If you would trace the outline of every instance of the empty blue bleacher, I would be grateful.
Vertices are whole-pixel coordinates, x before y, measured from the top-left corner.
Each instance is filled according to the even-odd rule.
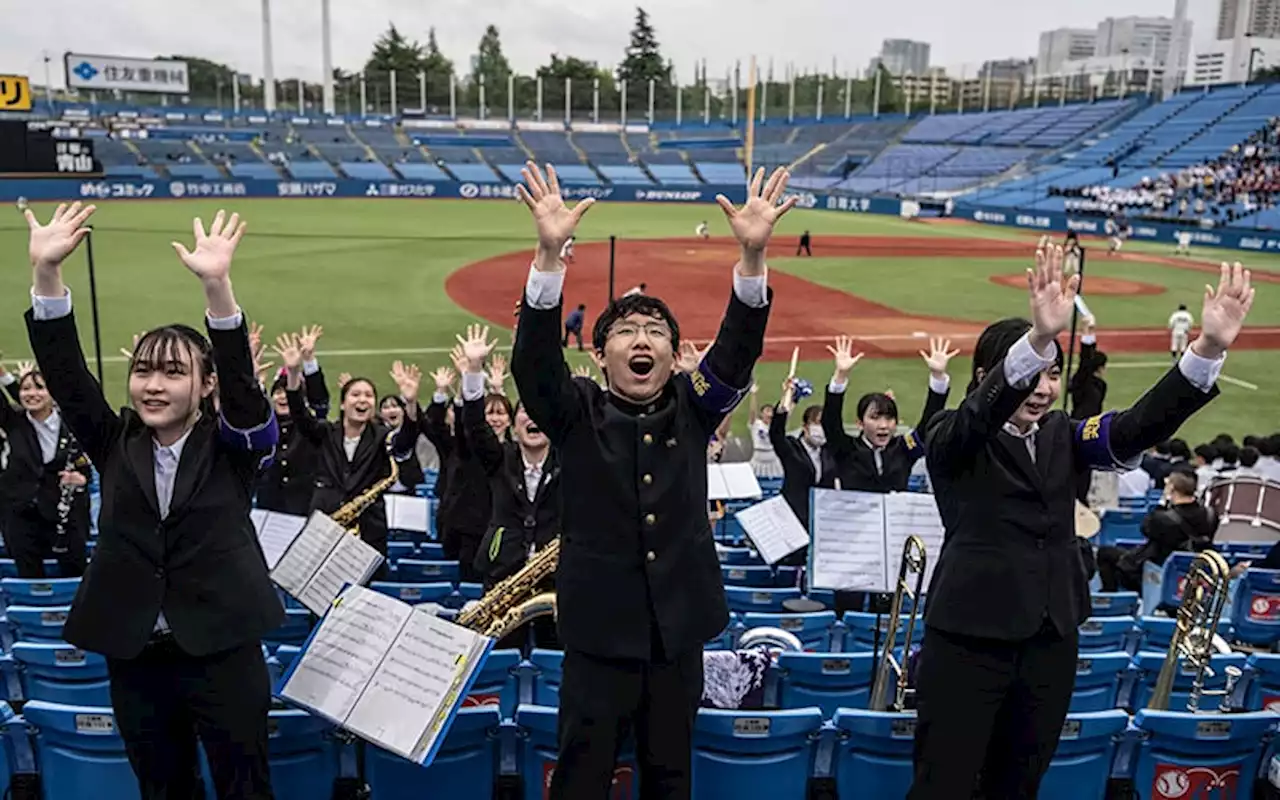
[[[1091,595],[1092,617],[1103,617],[1116,616],[1131,617],[1138,613],[1140,605],[1140,598],[1137,592],[1116,592],[1110,593],[1096,592]]]
[[[660,184],[667,186],[693,186],[701,183],[698,177],[690,170],[689,166],[683,163],[659,164],[647,162],[647,167]]]
[[[446,181],[451,178],[439,167],[434,164],[409,162],[411,163],[397,163],[392,167],[402,177],[407,180],[438,181]]]
[[[1249,656],[1246,668],[1248,687],[1244,700],[1244,709],[1251,711],[1270,710],[1280,715],[1280,654],[1272,653],[1257,653]]]
[[[815,652],[828,652],[831,648],[831,641],[836,620],[834,610],[805,613],[744,613],[742,619],[742,624],[745,630],[761,627],[775,627],[791,633],[800,640],[806,651]]]
[[[1232,607],[1233,639],[1250,645],[1268,647],[1280,642],[1280,571],[1249,568],[1237,583],[1235,598]]]
[[[640,167],[626,164],[600,164],[598,168],[605,179],[611,183],[626,185],[652,185],[653,181],[648,177]]]
[[[62,630],[71,606],[49,607],[11,605],[6,608],[6,617],[13,627],[17,640],[30,641],[47,641],[60,642],[62,638]]]
[[[785,610],[782,604],[787,600],[799,598],[801,594],[800,590],[795,588],[775,588],[726,586],[725,590],[730,610],[738,613],[757,612],[781,613]]]
[[[735,797],[760,796],[774,798],[799,798],[805,795],[814,757],[817,736],[823,725],[823,714],[818,707],[777,711],[738,711],[714,709],[700,709],[695,722],[693,745],[693,795],[697,797]]]
[[[793,709],[815,706],[821,709],[826,718],[833,717],[839,708],[863,708],[867,706],[876,658],[872,653],[803,653],[785,652],[780,654],[774,670],[777,678],[777,705],[782,708]]]
[[[460,577],[460,565],[455,561],[436,561],[421,559],[401,559],[392,566],[392,576],[397,582],[406,583],[451,582],[456,583]]]
[[[1149,702],[1155,682],[1165,659],[1165,652],[1147,651],[1136,653],[1133,663],[1137,673],[1128,707],[1135,710],[1145,708]],[[1222,698],[1208,694],[1215,691],[1221,693],[1227,682],[1227,666],[1243,670],[1246,665],[1247,657],[1242,653],[1216,654],[1211,655],[1210,663],[1211,675],[1207,670],[1204,679],[1205,694],[1199,704],[1203,710],[1217,709]],[[1173,709],[1186,709],[1194,676],[1185,665],[1175,672],[1169,706]]]
[[[78,590],[80,582],[80,578],[36,579],[5,578],[0,581],[0,589],[6,605],[45,606],[63,606],[71,604]]]
[[[559,689],[563,675],[563,651],[533,649],[528,657],[532,668],[533,692],[533,702],[538,705],[554,708],[558,707]]]
[[[1079,654],[1070,712],[1078,713],[1109,710],[1117,707],[1122,682],[1129,667],[1131,658],[1126,651],[1083,653]]]
[[[19,642],[14,645],[12,656],[18,665],[24,699],[64,704],[91,706],[111,706],[106,660],[100,654],[85,652],[65,643],[43,642]]]
[[[1238,714],[1190,714],[1177,712],[1142,710],[1136,716],[1133,723],[1136,732],[1131,751],[1116,766],[1117,771],[1131,778],[1143,797],[1251,798],[1260,760],[1280,721],[1280,717],[1271,712],[1254,712]]]
[[[431,603],[437,603],[443,605],[451,598],[455,591],[455,584],[447,582],[432,582],[428,583],[406,582],[384,582],[374,581],[369,584],[369,588],[391,597],[399,599],[410,604]]]
[[[522,800],[544,800],[555,766],[558,750],[557,708],[537,705],[520,705],[515,716],[515,722],[519,730],[521,749],[519,765],[524,781]],[[638,773],[634,753],[629,748],[618,756],[614,774],[614,786],[608,797],[639,797]]]
[[[1132,617],[1090,617],[1078,629],[1079,647],[1080,653],[1101,653],[1127,650],[1134,630],[1134,621]]]
[[[494,795],[494,779],[499,767],[499,744],[498,727],[502,716],[496,706],[464,707],[455,718],[432,764],[425,768],[379,748],[371,747],[366,750],[365,775],[373,798],[377,800],[422,800],[427,797],[439,797],[454,800],[490,800]],[[317,798],[329,797],[317,794]]]

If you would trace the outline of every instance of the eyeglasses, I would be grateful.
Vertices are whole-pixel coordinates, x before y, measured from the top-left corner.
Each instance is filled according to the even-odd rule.
[[[642,330],[647,338],[655,340],[669,340],[671,336],[671,330],[666,324],[656,322],[641,324],[622,322],[613,326],[608,333],[611,338],[615,336],[627,339],[635,339]]]

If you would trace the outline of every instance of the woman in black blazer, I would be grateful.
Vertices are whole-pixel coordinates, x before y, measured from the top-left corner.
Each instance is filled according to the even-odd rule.
[[[416,453],[417,442],[415,439],[415,447],[408,455],[398,460],[398,479],[388,491],[392,493],[413,495],[418,485],[425,481],[424,471]],[[405,422],[406,412],[406,405],[403,399],[396,395],[385,395],[379,405],[379,417],[382,424],[392,431],[399,431]]]
[[[280,431],[280,440],[271,462],[260,472],[255,503],[258,508],[301,516],[308,514],[313,491],[318,453],[312,442],[301,434],[290,415],[286,387],[286,372],[282,369],[271,384],[270,394]],[[306,403],[316,418],[325,419],[328,414],[330,398],[324,374],[315,358],[315,347],[322,330],[321,326],[313,326],[300,332],[299,343],[302,357]]]
[[[198,787],[197,738],[203,743],[218,798],[272,798],[266,749],[270,688],[259,640],[282,623],[284,616],[249,515],[255,472],[278,438],[276,422],[255,374],[244,316],[233,295],[229,274],[232,258],[245,228],[237,216],[218,212],[206,236],[202,221],[195,220],[195,250],[174,244],[181,261],[203,284],[209,339],[185,325],[166,325],[142,335],[130,359],[129,407],[114,412],[85,362],[60,266],[89,230],[83,226],[95,208],[77,203],[59,209],[44,227],[27,211],[33,272],[32,309],[26,313],[31,345],[67,424],[100,472],[102,491],[98,546],[64,627],[66,641],[107,657],[114,716],[144,799],[193,797]],[[220,396],[220,412],[212,411],[213,392]]]
[[[418,415],[417,396],[420,374],[417,368],[396,362],[391,373],[405,402],[409,422],[394,431],[376,420],[376,388],[370,379],[354,377],[340,387],[340,417],[336,423],[317,419],[308,408],[303,393],[302,359],[298,334],[285,334],[277,338],[276,350],[287,369],[287,392],[291,416],[301,433],[318,449],[315,482],[309,509],[332,513],[390,476],[392,457],[399,462],[413,453],[418,433]],[[387,530],[385,506],[381,499],[368,505],[356,521],[359,535],[385,557],[387,553]],[[385,561],[374,577],[378,580],[386,579]]]
[[[57,559],[61,577],[79,577],[85,572],[86,546],[90,524],[87,486],[91,470],[89,462],[52,400],[42,374],[32,366],[20,370],[18,378],[0,368],[0,382],[13,389],[22,410],[14,409],[6,400],[0,399],[0,424],[10,445],[8,466],[0,475],[0,504],[4,504],[3,527],[6,549],[15,562],[19,578],[37,579],[46,577],[43,562],[47,556]]]

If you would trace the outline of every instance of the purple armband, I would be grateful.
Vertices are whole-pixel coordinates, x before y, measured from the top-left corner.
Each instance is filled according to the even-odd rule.
[[[696,404],[705,411],[724,414],[729,412],[739,404],[749,389],[735,389],[717,378],[704,360],[687,377],[691,384]]]
[[[1116,412],[1112,411],[1099,415],[1090,417],[1076,424],[1074,435],[1074,442],[1077,452],[1087,466],[1094,470],[1103,471],[1116,471],[1132,469],[1141,464],[1141,453],[1126,462],[1116,457],[1111,447],[1110,440],[1111,425]]]
[[[267,419],[261,424],[253,428],[245,430],[238,429],[231,425],[223,416],[219,415],[219,433],[222,440],[229,445],[248,451],[259,451],[272,452],[279,440],[279,429],[273,408]]]

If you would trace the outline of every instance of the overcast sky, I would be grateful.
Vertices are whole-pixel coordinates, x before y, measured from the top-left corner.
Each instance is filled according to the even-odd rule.
[[[909,38],[931,42],[933,64],[952,67],[994,58],[1035,55],[1039,32],[1062,26],[1093,27],[1106,16],[1173,15],[1175,0],[909,0],[645,0],[664,53],[675,62],[678,77],[688,81],[696,59],[706,57],[711,75],[722,74],[737,59],[757,55],[763,69],[771,55],[779,70],[785,62],[829,68],[834,57],[841,71],[864,69],[884,38]],[[36,83],[43,83],[42,53],[52,55],[53,83],[62,84],[62,52],[141,57],[178,53],[208,57],[259,77],[262,71],[261,0],[221,0],[215,3],[186,0],[128,0],[105,4],[98,0],[45,0],[26,4],[0,28],[0,73],[30,74]],[[435,25],[442,50],[464,72],[487,23],[498,24],[505,52],[518,72],[530,72],[556,51],[614,65],[621,59],[636,10],[634,0],[332,0],[334,66],[354,71],[362,65],[375,38],[393,21],[408,37],[425,39],[428,28]],[[271,0],[276,76],[318,80],[321,70],[319,0]],[[1196,41],[1212,36],[1219,0],[1189,0]]]

